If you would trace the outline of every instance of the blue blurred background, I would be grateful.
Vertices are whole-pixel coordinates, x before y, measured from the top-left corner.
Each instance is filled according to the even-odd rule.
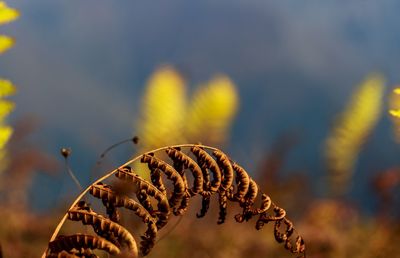
[[[159,64],[170,63],[183,73],[192,87],[219,72],[229,75],[238,87],[240,95],[240,107],[226,151],[250,171],[256,168],[277,138],[283,133],[295,131],[301,140],[290,153],[282,171],[283,176],[296,172],[305,173],[312,178],[315,195],[322,194],[326,175],[322,152],[323,144],[335,115],[342,110],[354,88],[369,72],[378,71],[386,76],[389,88],[400,81],[400,58],[399,1],[253,1],[221,0],[190,1],[186,0],[122,1],[88,0],[84,1],[16,0],[8,4],[20,10],[22,14],[19,20],[1,29],[16,38],[17,44],[0,59],[1,75],[12,80],[18,87],[18,94],[14,97],[17,107],[11,118],[11,123],[29,116],[37,117],[39,124],[32,140],[48,153],[59,155],[59,147],[72,146],[71,166],[84,184],[89,182],[89,172],[101,152],[110,145],[135,133],[135,126],[146,80]],[[398,164],[399,147],[393,142],[390,122],[385,112],[368,144],[362,151],[349,197],[368,211],[374,208],[369,186],[371,178],[381,170]],[[49,185],[33,193],[31,197],[37,208],[51,207],[62,196],[75,187],[66,174],[62,178],[39,175],[35,184]],[[127,152],[117,157],[116,164],[122,163],[132,154]]]

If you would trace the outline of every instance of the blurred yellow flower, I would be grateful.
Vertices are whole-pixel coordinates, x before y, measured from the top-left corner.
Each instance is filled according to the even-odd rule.
[[[227,136],[227,131],[232,122],[237,110],[238,102],[238,95],[234,84],[229,77],[222,75],[217,75],[207,84],[198,88],[193,97],[189,108],[187,112],[187,117],[185,122],[187,137],[192,141],[200,141],[209,144],[220,144],[226,141]]]
[[[16,90],[15,86],[13,85],[11,81],[3,79],[0,78],[0,98],[2,98],[15,94]]]
[[[17,19],[19,16],[20,15],[18,11],[12,8],[9,8],[5,2],[4,1],[0,1],[0,25],[11,22]]]
[[[156,70],[150,77],[147,83],[145,92],[141,108],[141,116],[136,127],[138,131],[134,133],[140,137],[140,148],[139,153],[145,151],[166,145],[184,143],[189,141],[194,143],[201,142],[204,144],[215,145],[224,143],[229,134],[228,132],[237,110],[238,102],[238,95],[234,84],[228,76],[224,75],[218,75],[205,85],[198,88],[195,92],[192,99],[188,102],[187,91],[185,81],[181,75],[171,66],[165,65]],[[141,173],[146,170],[145,166],[138,164],[134,169],[146,178],[147,173]]]
[[[11,113],[15,106],[15,103],[11,102],[12,101],[5,100],[1,99],[3,100],[0,100],[0,121],[3,121],[6,117],[8,115]]]
[[[393,124],[394,130],[393,130],[396,143],[400,143],[400,87],[395,87],[389,97],[388,106],[389,104],[389,113]]]
[[[141,107],[142,115],[137,127],[138,129],[137,133],[141,139],[141,143],[144,149],[148,149],[158,147],[163,145],[180,143],[188,141],[215,145],[223,143],[226,139],[228,135],[228,130],[236,113],[238,104],[238,95],[234,84],[228,76],[224,75],[217,75],[205,85],[201,86],[195,92],[191,100],[187,102],[186,86],[185,82],[181,75],[171,66],[166,65],[161,67],[155,71],[148,81],[143,99],[143,103]]]
[[[0,126],[0,150],[3,149],[8,140],[11,137],[13,130],[10,126],[1,125],[3,126]]]
[[[5,121],[6,117],[14,108],[15,104],[13,102],[3,99],[13,94],[14,94],[16,90],[14,85],[8,80],[0,79],[0,172],[6,167],[7,159],[7,153],[5,147],[11,136],[13,131],[12,127],[8,126]],[[0,1],[0,25],[13,21],[19,17],[19,12],[16,10],[8,7],[4,1]],[[14,41],[11,37],[0,35],[0,54],[6,51],[14,45]]]
[[[4,35],[0,35],[0,54],[6,51],[14,45],[14,39],[10,37]]]
[[[378,74],[371,74],[366,79],[358,88],[354,93],[343,113],[338,118],[326,142],[325,151],[329,173],[330,182],[333,192],[337,194],[343,193],[347,186],[348,182],[352,175],[355,163],[358,155],[364,143],[377,123],[381,113],[382,99],[384,91],[384,78]]]
[[[186,104],[186,90],[185,83],[181,75],[170,66],[163,66],[156,71],[150,78],[147,83],[141,111],[143,112],[138,127],[138,133],[141,139],[141,143],[145,144],[146,148],[154,148],[162,145],[178,143],[182,136],[184,119]]]

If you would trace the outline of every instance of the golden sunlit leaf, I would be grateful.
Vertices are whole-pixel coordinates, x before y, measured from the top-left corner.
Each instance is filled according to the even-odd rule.
[[[330,182],[332,189],[335,193],[342,193],[346,188],[349,179],[351,178],[357,157],[364,143],[376,124],[381,114],[382,98],[384,90],[384,78],[378,74],[371,74],[359,87],[353,95],[344,111],[338,118],[326,142],[326,156],[329,170]]]
[[[20,15],[18,11],[12,8],[9,8],[4,1],[0,1],[0,25],[11,22],[17,19],[19,16]]]
[[[142,108],[142,118],[138,126],[138,135],[140,136],[142,145],[145,148],[157,147],[162,145],[178,143],[182,141],[183,129],[183,123],[186,105],[186,90],[185,83],[181,75],[170,66],[163,66],[154,72],[147,83]]]
[[[6,51],[13,46],[15,42],[13,38],[7,36],[1,35],[0,36],[0,54]]]
[[[15,94],[16,90],[16,87],[13,85],[11,81],[4,79],[0,79],[0,98],[6,97],[11,95]]]
[[[238,95],[234,84],[226,75],[219,75],[212,79],[208,84],[198,88],[193,97],[191,103],[185,122],[187,135],[194,142],[200,142],[208,144],[220,144],[225,141],[228,135],[228,130],[236,113],[238,105]]]

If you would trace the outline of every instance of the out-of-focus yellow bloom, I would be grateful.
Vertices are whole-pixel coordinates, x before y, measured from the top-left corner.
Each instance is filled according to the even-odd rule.
[[[393,123],[395,140],[398,143],[400,143],[400,87],[396,87],[392,92],[389,97],[389,102],[388,100],[389,108],[389,113],[391,117],[392,123]]]
[[[10,37],[4,35],[0,35],[0,54],[6,51],[14,45],[14,39]]]
[[[11,81],[3,79],[0,78],[0,98],[8,97],[9,96],[15,94],[16,90],[15,86],[13,85]]]
[[[7,100],[0,100],[0,121],[4,120],[6,116],[10,114],[14,108],[15,107],[15,103],[12,102]]]
[[[183,132],[183,127],[186,104],[186,89],[184,80],[174,68],[170,66],[163,66],[154,72],[147,84],[142,107],[142,117],[138,127],[138,133],[143,144],[146,148],[152,148],[168,144],[172,144],[180,142]]]
[[[11,136],[13,131],[12,127],[8,126],[5,121],[7,115],[13,110],[15,105],[14,103],[4,99],[4,98],[14,94],[16,90],[14,85],[9,81],[4,79],[0,79],[0,172],[3,171],[6,166],[7,162],[7,154],[5,146]],[[19,12],[16,10],[8,7],[4,1],[0,1],[0,25],[13,21],[19,17]],[[6,51],[14,45],[14,41],[11,37],[0,35],[0,54]]]
[[[18,11],[12,8],[8,7],[4,1],[0,1],[0,25],[11,22],[17,19],[19,16],[20,15]]]
[[[195,141],[200,141],[205,144],[219,144],[224,143],[228,135],[228,130],[236,113],[238,104],[238,95],[234,83],[227,76],[219,75],[214,78],[206,85],[199,87],[195,93],[192,99],[185,122],[186,128],[186,132],[190,140]]]
[[[175,144],[189,141],[215,145],[223,143],[227,137],[229,128],[236,113],[238,104],[238,95],[236,91],[234,83],[225,75],[219,75],[214,77],[211,81],[197,89],[190,103],[187,103],[186,86],[182,77],[172,66],[163,66],[154,72],[147,84],[142,107],[142,118],[139,123],[137,133],[140,137],[142,146],[146,149],[158,147],[169,144]]]
[[[9,126],[2,125],[1,127],[0,125],[0,149],[3,149],[5,145],[11,136],[13,131],[13,129]]]
[[[348,182],[352,175],[357,157],[364,143],[376,124],[381,114],[382,99],[384,90],[384,78],[378,74],[370,74],[367,78],[359,87],[353,95],[343,113],[338,118],[326,142],[326,153],[327,163],[329,171],[330,183],[332,187],[332,191],[337,194],[343,193],[347,186]]]
[[[142,116],[137,125],[138,130],[134,133],[140,137],[140,152],[159,147],[172,144],[186,143],[187,141],[198,142],[215,145],[223,143],[228,134],[228,130],[230,126],[237,109],[238,97],[234,84],[227,76],[221,75],[217,76],[206,85],[198,89],[194,95],[191,103],[187,103],[186,86],[185,82],[180,74],[172,66],[163,66],[155,71],[148,81],[143,99],[142,110]],[[143,164],[136,164],[135,171],[145,177],[147,177],[146,168]]]

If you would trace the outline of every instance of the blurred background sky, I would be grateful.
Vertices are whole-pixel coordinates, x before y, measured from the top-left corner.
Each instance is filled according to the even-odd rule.
[[[387,91],[400,81],[400,56],[399,1],[263,1],[211,0],[198,1],[178,0],[161,1],[51,0],[13,0],[9,5],[20,10],[22,14],[19,20],[1,29],[17,39],[16,46],[0,58],[1,76],[12,80],[18,87],[18,94],[14,97],[17,107],[11,118],[11,123],[32,116],[39,120],[39,126],[33,137],[36,144],[49,153],[59,155],[59,147],[68,146],[73,148],[72,167],[83,182],[88,181],[89,171],[99,154],[108,146],[119,140],[130,137],[134,131],[146,79],[161,64],[170,63],[184,74],[192,89],[200,82],[208,81],[215,73],[224,73],[230,76],[238,87],[241,99],[239,112],[234,124],[230,143],[225,150],[250,171],[254,169],[279,135],[295,131],[300,140],[289,156],[284,168],[285,173],[303,172],[313,177],[315,192],[321,191],[324,174],[322,147],[335,115],[342,110],[352,92],[368,73],[378,71],[384,74],[388,83]],[[394,143],[389,118],[385,112],[368,144],[363,150],[350,193],[351,198],[369,208],[373,207],[368,190],[371,177],[381,170],[398,164],[399,147]],[[66,176],[60,179],[39,176],[36,181],[49,186],[31,196],[42,207],[47,207],[74,186]]]

